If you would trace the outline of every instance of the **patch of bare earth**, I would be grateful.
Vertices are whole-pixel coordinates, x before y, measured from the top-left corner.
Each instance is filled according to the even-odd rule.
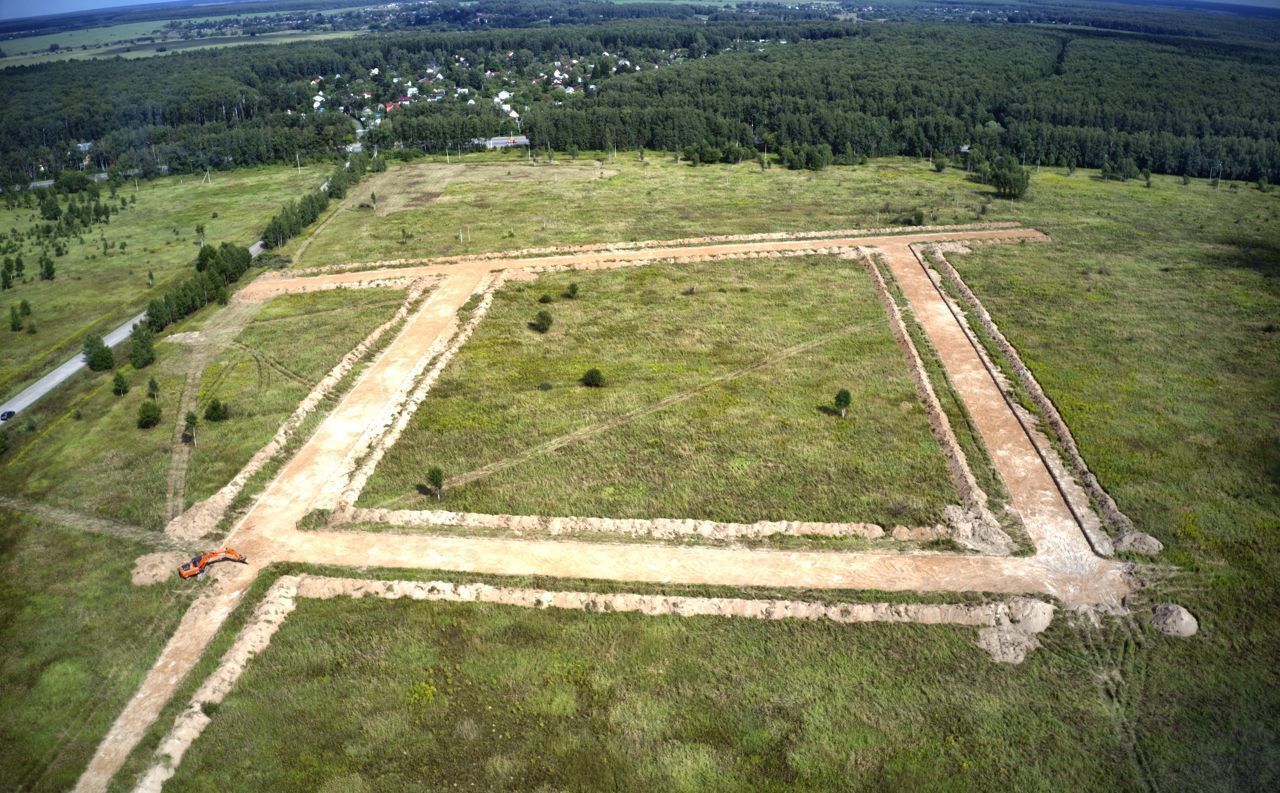
[[[265,275],[241,290],[245,300],[263,300],[275,294],[441,276],[437,290],[406,318],[406,324],[240,519],[228,540],[252,562],[214,571],[214,584],[205,589],[101,745],[77,786],[78,791],[103,791],[261,568],[276,561],[386,568],[444,569],[464,572],[713,585],[1008,593],[1010,601],[963,606],[929,604],[855,605],[524,590],[444,583],[285,579],[251,622],[260,632],[243,634],[197,697],[213,702],[225,694],[249,657],[263,648],[296,596],[371,595],[665,614],[967,624],[979,627],[979,642],[999,661],[1020,661],[1053,615],[1052,605],[1020,596],[1043,592],[1073,608],[1116,608],[1136,585],[1131,565],[1097,556],[1071,510],[1054,462],[1006,399],[998,376],[980,354],[961,315],[955,313],[909,246],[920,242],[1044,240],[1037,231],[1002,228],[942,230],[906,235],[770,240],[680,247],[661,242],[645,248],[514,259],[490,258],[393,269],[306,276]],[[848,252],[859,247],[877,248],[945,369],[987,449],[1034,544],[1035,556],[1021,557],[925,552],[824,552],[407,534],[297,531],[298,521],[317,506],[334,503],[349,487],[366,454],[387,438],[430,363],[459,331],[457,313],[470,296],[483,293],[496,270],[638,267],[653,262]],[[189,709],[178,744],[165,742],[163,768],[145,778],[159,785],[205,722]]]

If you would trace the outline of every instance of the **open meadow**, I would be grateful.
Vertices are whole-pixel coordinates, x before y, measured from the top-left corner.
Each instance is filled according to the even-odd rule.
[[[405,509],[435,506],[414,489],[433,464],[467,483],[446,487],[448,509],[482,513],[694,518],[727,522],[790,520],[926,525],[940,521],[942,507],[958,500],[905,362],[862,263],[833,257],[657,265],[609,272],[551,274],[506,285],[497,293],[495,304],[372,478],[361,503]],[[592,367],[604,373],[604,387],[586,388],[579,380]],[[831,402],[842,387],[852,394],[846,418]],[[528,327],[541,310],[554,319],[546,333]],[[539,448],[571,433],[575,439],[553,450]]]
[[[660,238],[752,231],[874,226],[887,200],[892,215],[919,209],[942,220],[1015,220],[1047,232],[1053,241],[1048,245],[982,248],[950,255],[1065,416],[1088,461],[1124,512],[1166,545],[1165,563],[1139,566],[1153,591],[1136,597],[1134,607],[1175,598],[1201,617],[1201,632],[1194,640],[1175,644],[1138,625],[1100,640],[1067,636],[1068,652],[1092,658],[1100,678],[1114,675],[1120,682],[1099,688],[1136,770],[1128,785],[1187,786],[1203,789],[1263,789],[1280,778],[1273,659],[1280,651],[1267,619],[1280,605],[1272,571],[1280,561],[1279,392],[1280,195],[1245,184],[1153,176],[1151,183],[1102,181],[1095,172],[1040,169],[1022,201],[1001,201],[954,169],[935,174],[927,163],[894,160],[809,174],[744,166],[696,169],[650,158],[649,168],[621,158],[604,166],[620,173],[588,181],[544,178],[520,188],[505,180],[450,185],[426,207],[362,219],[370,230],[358,249],[339,215],[310,245],[304,265],[598,240]]]
[[[456,790],[675,791],[984,790],[1129,789],[1133,781],[1122,736],[1113,729],[1113,709],[1099,696],[1090,659],[1075,653],[1076,633],[1061,623],[1029,662],[1015,669],[995,665],[957,630],[915,625],[836,626],[819,623],[539,611],[484,605],[367,602],[342,599],[302,603],[224,702],[169,784],[183,790],[220,791],[232,777],[238,790]],[[263,747],[286,745],[296,750],[263,756]],[[1056,748],[1035,763],[1025,762],[1047,744]]]
[[[18,254],[24,259],[26,278],[17,280],[13,288],[0,294],[0,307],[5,311],[26,299],[32,310],[21,332],[4,331],[4,343],[0,345],[0,397],[11,394],[79,350],[85,334],[111,330],[146,307],[147,303],[190,275],[200,245],[195,226],[203,224],[205,240],[215,243],[228,242],[247,246],[257,241],[267,218],[285,201],[293,199],[322,180],[323,165],[302,168],[268,167],[213,173],[211,183],[203,182],[203,174],[166,177],[122,185],[113,204],[127,203],[104,224],[96,224],[69,242],[65,255],[52,257],[55,268],[54,280],[39,280],[39,248],[27,242]],[[42,224],[38,208],[0,209],[0,235]],[[109,187],[101,184],[103,203],[108,203]]]
[[[475,789],[651,789],[1196,790],[1270,790],[1280,783],[1275,567],[1280,563],[1280,330],[1280,193],[1202,180],[1101,181],[1095,172],[1040,169],[1023,200],[1002,200],[958,171],[900,158],[813,173],[743,166],[693,167],[627,153],[613,160],[534,166],[538,178],[507,178],[501,154],[475,158],[457,178],[434,172],[457,163],[413,163],[361,184],[318,230],[286,246],[306,266],[582,242],[881,226],[919,211],[924,222],[1016,221],[1049,234],[1047,244],[974,246],[971,253],[948,253],[1065,417],[1089,464],[1137,527],[1165,543],[1165,554],[1136,568],[1149,587],[1129,597],[1130,616],[1059,613],[1021,666],[996,665],[957,627],[661,617],[453,604],[335,600],[303,602],[219,706],[170,783],[177,790],[401,790],[471,784]],[[362,504],[434,509],[416,489],[431,464],[453,477],[697,385],[784,348],[834,338],[671,407],[445,492],[443,508],[756,519],[768,516],[925,521],[954,496],[901,359],[859,263],[819,257],[554,274],[508,284],[372,478]],[[42,433],[6,453],[3,473],[13,493],[158,529],[156,500],[121,498],[134,483],[163,500],[163,450],[140,445],[131,410],[100,376],[43,407]],[[266,358],[300,374],[313,348],[328,345],[334,360],[360,338],[355,316],[325,313],[359,294],[336,292],[266,307],[238,346],[212,367],[250,394],[261,361],[273,384],[296,386]],[[35,604],[53,580],[24,560],[106,559],[82,578],[52,566],[69,602],[96,587],[137,619],[154,619],[175,583],[148,590],[127,585],[129,560],[143,549],[53,531],[64,546],[33,547],[36,519],[23,517],[3,604]],[[39,790],[65,790],[109,720],[48,706],[33,741],[2,761]],[[112,785],[128,791],[197,685],[210,673],[268,584],[261,577]],[[63,689],[16,662],[32,649],[4,641],[0,669],[21,669],[19,702],[53,702]],[[234,467],[220,458],[246,452],[228,424],[202,464],[190,486],[203,493]],[[1201,620],[1196,637],[1171,639],[1147,624],[1152,604],[1182,603]],[[22,637],[74,630],[72,608],[23,606]],[[99,652],[146,667],[160,645],[113,633],[97,637]],[[175,391],[176,345],[158,344],[162,401]],[[67,702],[117,713],[128,685]],[[82,747],[46,761],[62,731],[84,729]],[[822,412],[840,386],[854,392],[846,420]],[[804,471],[812,490],[797,489],[758,460]],[[80,651],[54,643],[42,652],[49,669]],[[859,592],[858,597],[928,602],[937,596]],[[576,382],[593,365],[606,377],[598,391]],[[386,317],[391,302],[375,296],[358,312]],[[546,335],[526,327],[542,309],[554,317]],[[575,581],[577,588],[616,589],[621,582]],[[415,204],[423,178],[440,194]],[[202,313],[174,330],[199,329]],[[358,207],[375,191],[380,209]]]
[[[909,160],[887,159],[867,168],[834,168],[819,172],[759,168],[755,163],[697,168],[673,161],[670,155],[650,151],[642,162],[634,152],[609,157],[530,161],[511,151],[452,158],[451,164],[434,157],[398,165],[360,185],[312,236],[291,242],[282,252],[295,255],[294,266],[302,267],[349,262],[460,254],[556,245],[696,237],[704,235],[878,227],[912,222],[918,209],[923,223],[940,224],[1005,219],[998,210],[987,216],[982,207],[991,203],[988,189],[977,190],[952,171],[939,178],[924,178],[928,165]]]
[[[82,373],[53,396],[23,414],[0,469],[9,485],[8,494],[156,530],[162,530],[175,429],[183,420],[178,407],[194,353],[192,342],[180,336],[178,341],[159,341],[155,364],[136,372],[122,355],[119,368],[131,385],[127,395],[114,395],[110,374]],[[225,484],[270,438],[317,381],[375,327],[389,319],[404,298],[396,289],[283,296],[267,304],[202,374],[195,410],[200,422],[186,477],[186,505],[208,496]],[[151,377],[157,381],[162,423],[145,431],[135,425]],[[214,307],[208,307],[173,328],[174,334],[197,334],[212,317]],[[229,418],[216,422],[205,421],[205,410],[215,397],[228,406]],[[318,409],[332,406],[332,398]]]
[[[129,581],[134,558],[152,549],[145,543],[87,532],[82,521],[67,525],[0,507],[0,581],[0,751],[0,764],[7,789],[58,791],[71,789],[102,735],[134,692],[195,593],[176,579],[142,590]]]

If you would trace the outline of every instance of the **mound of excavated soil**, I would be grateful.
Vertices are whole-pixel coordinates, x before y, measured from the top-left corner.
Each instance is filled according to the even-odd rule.
[[[189,559],[185,553],[169,551],[147,554],[136,559],[132,575],[132,583],[137,586],[145,586],[159,583],[175,575],[178,568]]]
[[[1153,626],[1167,635],[1179,637],[1188,637],[1194,635],[1198,630],[1198,621],[1188,610],[1178,604],[1158,604],[1153,611],[1151,621]]]

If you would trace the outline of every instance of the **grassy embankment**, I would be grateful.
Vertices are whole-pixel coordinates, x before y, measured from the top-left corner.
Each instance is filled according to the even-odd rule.
[[[22,253],[28,281],[0,295],[0,308],[7,317],[9,307],[26,298],[38,333],[11,332],[5,324],[0,352],[0,395],[9,395],[76,352],[89,332],[107,332],[146,307],[147,302],[190,275],[199,244],[194,227],[204,224],[206,240],[248,245],[256,241],[267,219],[282,204],[321,182],[326,165],[305,168],[267,167],[214,174],[212,184],[202,183],[203,175],[172,176],[120,187],[119,196],[129,199],[136,194],[138,201],[82,235],[83,244],[71,238],[67,255],[54,258],[56,271],[54,281],[39,281],[39,252],[28,245]],[[37,209],[0,209],[0,234],[42,223]],[[115,245],[104,255],[101,237]],[[149,272],[154,274],[154,286],[147,288]],[[103,199],[110,194],[103,185]]]
[[[433,509],[437,502],[414,491],[428,467],[439,464],[450,478],[510,459],[514,464],[448,491],[444,504],[449,509],[490,513],[693,518],[743,522],[791,519],[925,525],[940,520],[942,506],[958,500],[902,356],[861,264],[828,256],[802,259],[669,265],[589,273],[558,273],[508,285],[498,292],[491,312],[453,362],[371,480],[362,504]],[[600,430],[549,453],[526,454],[547,441],[590,428]],[[853,393],[847,418],[832,414],[831,403],[840,387]],[[555,322],[545,335],[526,327],[540,310],[549,310]],[[593,366],[604,372],[605,388],[586,388],[577,381]],[[690,397],[664,407],[659,402],[682,393]],[[570,282],[580,286],[576,299],[564,296]]]

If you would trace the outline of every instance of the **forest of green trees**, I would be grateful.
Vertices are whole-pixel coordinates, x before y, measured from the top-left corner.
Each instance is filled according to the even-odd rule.
[[[1017,11],[992,16],[991,5],[963,7],[945,19],[920,8],[885,22],[751,16],[749,9],[690,17],[687,5],[641,6],[632,19],[606,19],[594,24],[472,30],[415,30],[312,43],[242,47],[165,56],[160,80],[153,60],[68,61],[0,71],[0,184],[20,184],[81,163],[74,143],[92,141],[94,166],[143,172],[198,170],[330,156],[355,139],[353,116],[393,94],[368,96],[371,70],[397,75],[396,92],[436,68],[448,87],[480,92],[496,72],[518,87],[522,130],[536,147],[564,151],[636,147],[677,153],[692,148],[700,161],[779,155],[785,164],[850,163],[878,155],[948,156],[1034,164],[1118,168],[1128,163],[1153,172],[1277,181],[1280,164],[1280,25],[1269,19],[1249,20],[1250,39],[1232,16],[1227,27],[1186,24],[1169,8],[1124,27],[1120,6],[1107,6],[1091,27],[1022,24],[1073,19],[1056,5],[1036,19]],[[407,105],[367,131],[366,144],[444,151],[483,136],[514,133],[516,123],[486,102],[438,101]],[[616,58],[627,53],[634,67],[599,70],[572,96],[539,80],[551,64]],[[335,81],[342,92],[325,112],[308,112],[318,76]],[[538,4],[554,17],[556,0]]]

